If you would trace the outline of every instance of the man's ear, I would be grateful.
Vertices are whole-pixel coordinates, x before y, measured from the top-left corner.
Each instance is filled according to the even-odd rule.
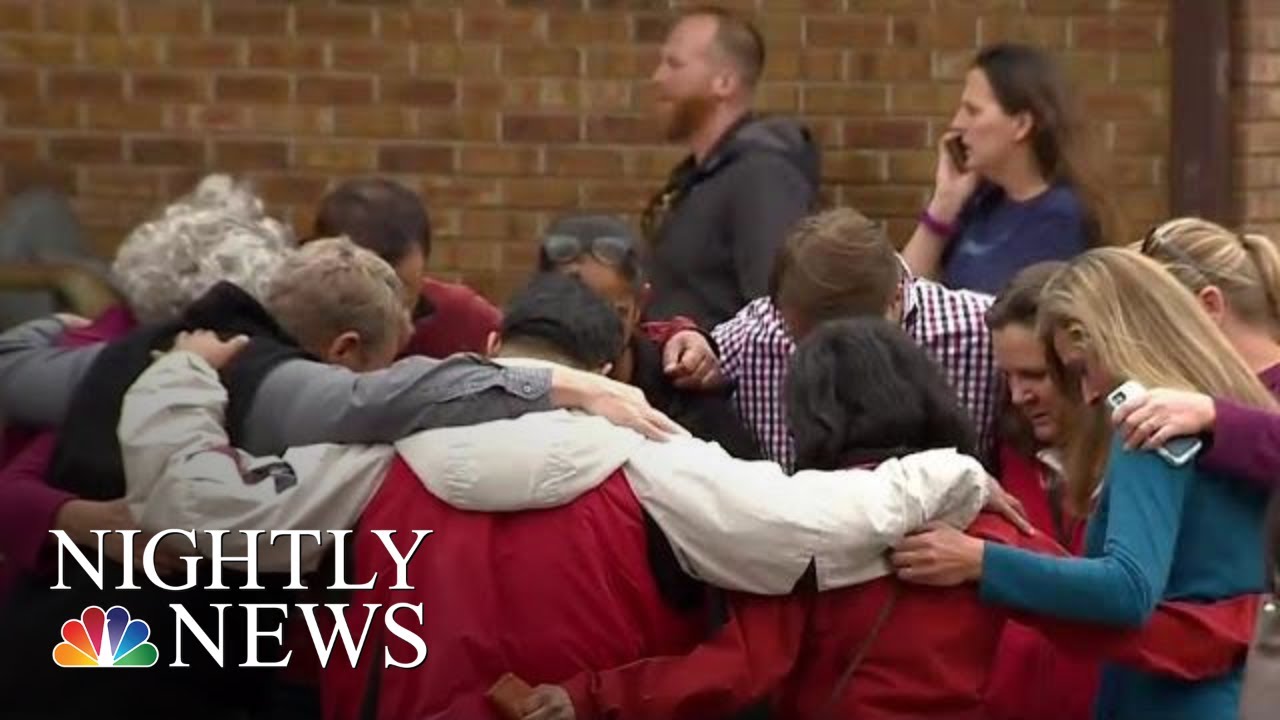
[[[888,307],[886,310],[886,319],[896,324],[901,322],[903,318],[904,300],[903,285],[900,283],[896,285]]]
[[[721,100],[733,97],[739,91],[742,84],[741,78],[737,72],[726,64],[722,69],[713,75],[711,87],[713,94]]]
[[[491,331],[488,335],[486,341],[486,348],[485,352],[487,357],[495,357],[501,351],[502,342],[500,333],[496,331]]]
[[[355,331],[349,330],[340,334],[331,341],[322,358],[326,363],[341,365],[350,369],[358,369],[363,361],[363,344],[361,336]]]

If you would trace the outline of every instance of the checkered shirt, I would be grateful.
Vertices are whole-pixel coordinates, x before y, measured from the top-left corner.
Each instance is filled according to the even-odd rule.
[[[991,337],[983,318],[993,299],[989,296],[964,290],[952,290],[933,282],[908,276],[904,280],[904,309],[902,322],[904,331],[932,355],[957,394],[960,403],[975,421],[983,454],[992,448],[999,394],[1002,390],[995,364]],[[768,297],[756,299],[741,310],[736,316],[714,328],[712,334],[719,346],[723,373],[736,384],[735,401],[741,417],[756,438],[765,455],[790,470],[794,463],[794,443],[786,423],[781,390],[795,344],[787,333],[780,313]]]

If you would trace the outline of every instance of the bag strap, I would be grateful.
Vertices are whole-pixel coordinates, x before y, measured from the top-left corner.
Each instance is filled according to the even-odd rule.
[[[856,670],[865,658],[889,618],[901,591],[901,584],[893,578],[890,594],[882,606],[868,633],[858,645],[848,664],[842,673],[818,716],[824,720],[832,720],[836,718],[835,712],[844,691]]]

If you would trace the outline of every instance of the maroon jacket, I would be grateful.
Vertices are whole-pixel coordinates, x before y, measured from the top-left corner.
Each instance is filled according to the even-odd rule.
[[[1280,488],[1280,414],[1241,406],[1229,401],[1215,399],[1215,424],[1210,443],[1199,461],[1200,465],[1215,472],[1256,482],[1268,489]],[[1258,377],[1273,394],[1280,399],[1280,365],[1275,365],[1263,371]]]
[[[459,352],[485,353],[488,335],[501,327],[502,313],[481,295],[465,285],[448,283],[428,278],[423,281],[421,294],[429,314],[415,322],[415,333],[404,351],[404,355],[420,355],[436,358],[443,358]]]
[[[57,430],[43,430],[24,439],[17,448],[13,446],[12,435],[6,438],[7,461],[0,473],[0,601],[6,597],[20,574],[35,569],[41,561],[58,511],[65,502],[74,499],[73,495],[46,485],[46,475],[57,440]],[[109,341],[124,336],[137,325],[132,313],[121,304],[107,310],[88,327],[65,332],[60,343],[68,347],[77,347]]]

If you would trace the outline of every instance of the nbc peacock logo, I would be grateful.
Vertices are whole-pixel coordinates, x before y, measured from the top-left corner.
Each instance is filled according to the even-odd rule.
[[[150,667],[156,664],[159,655],[155,645],[149,642],[149,627],[145,621],[131,619],[128,610],[116,605],[105,612],[97,605],[84,608],[80,619],[66,620],[61,629],[62,641],[52,651],[53,660],[58,666],[66,668],[93,667]]]

